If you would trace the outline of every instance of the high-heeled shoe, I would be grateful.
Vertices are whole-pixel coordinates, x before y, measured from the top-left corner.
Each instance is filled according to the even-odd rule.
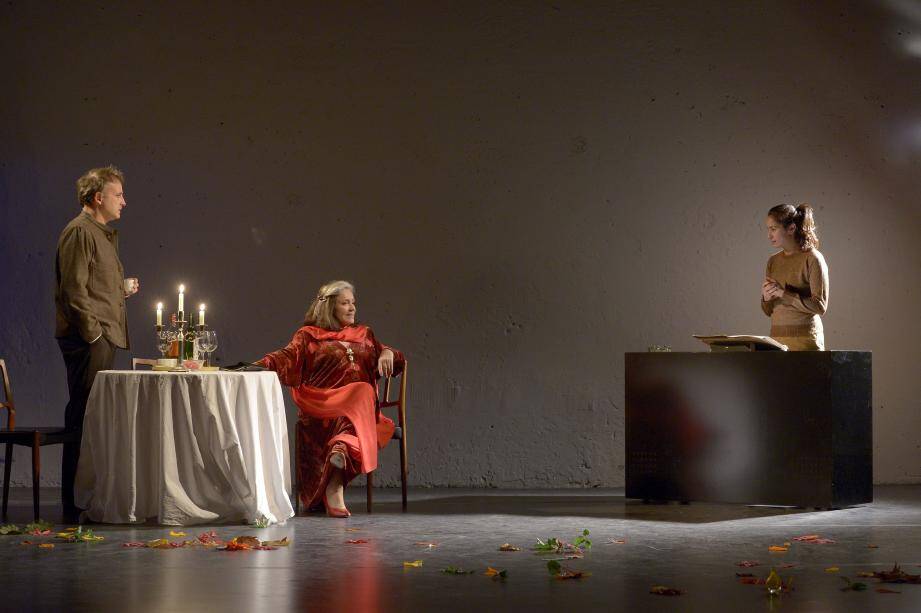
[[[350,512],[346,507],[340,508],[334,508],[329,504],[327,496],[324,491],[323,501],[326,509],[326,512],[329,517],[340,518],[347,518],[351,516]]]

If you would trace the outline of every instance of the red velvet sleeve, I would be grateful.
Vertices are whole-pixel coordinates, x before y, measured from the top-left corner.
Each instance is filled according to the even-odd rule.
[[[372,330],[368,327],[368,334],[375,347],[377,359],[385,348],[393,352],[394,356],[394,363],[393,376],[396,376],[402,373],[405,363],[405,357],[402,352],[392,347],[383,344],[377,340]]]
[[[297,387],[301,385],[304,374],[309,367],[311,361],[313,349],[310,343],[311,337],[302,330],[298,330],[288,345],[284,348],[268,354],[257,363],[277,373],[281,384],[291,387]]]

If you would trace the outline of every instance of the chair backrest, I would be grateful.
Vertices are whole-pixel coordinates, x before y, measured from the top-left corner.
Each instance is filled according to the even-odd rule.
[[[15,428],[15,408],[8,371],[6,365],[5,360],[0,359],[0,373],[2,373],[2,380],[3,384],[4,398],[0,405],[0,409],[5,408],[8,412],[7,429],[12,430]]]
[[[138,370],[138,366],[143,365],[152,367],[157,365],[157,360],[155,359],[136,358],[132,358],[132,370]]]
[[[378,406],[382,409],[395,406],[398,407],[398,424],[402,428],[404,439],[406,436],[406,396],[408,376],[408,360],[405,360],[402,373],[399,376],[400,380],[398,398],[392,402],[390,399],[390,394],[393,377],[386,377],[384,385],[383,399]]]

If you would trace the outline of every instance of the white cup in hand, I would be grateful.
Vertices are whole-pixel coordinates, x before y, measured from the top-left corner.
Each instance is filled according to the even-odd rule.
[[[139,280],[136,278],[125,278],[123,282],[125,295],[128,296],[135,294],[139,289]]]

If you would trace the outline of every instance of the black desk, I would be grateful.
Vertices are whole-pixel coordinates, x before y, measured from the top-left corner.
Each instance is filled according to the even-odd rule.
[[[760,351],[719,353],[626,353],[626,497],[658,500],[729,502],[828,508],[872,502],[872,455],[871,352],[850,351],[804,352]]]

